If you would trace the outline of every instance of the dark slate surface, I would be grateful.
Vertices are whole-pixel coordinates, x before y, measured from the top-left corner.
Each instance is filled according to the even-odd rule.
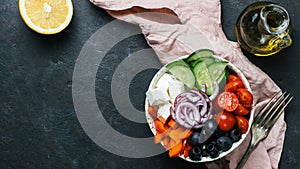
[[[110,169],[125,168],[136,169],[140,168],[155,169],[170,168],[174,169],[191,168],[206,168],[201,164],[192,164],[177,158],[169,159],[167,153],[152,157],[140,159],[134,159],[117,156],[108,152],[97,145],[86,135],[77,119],[72,100],[72,76],[75,63],[80,51],[85,43],[96,30],[113,20],[106,12],[92,5],[86,0],[74,1],[74,17],[68,28],[61,33],[51,36],[40,35],[28,29],[21,19],[19,14],[16,0],[2,0],[0,7],[0,77],[1,81],[0,86],[0,168],[93,168]],[[295,103],[299,103],[300,85],[300,75],[298,70],[300,66],[300,47],[300,10],[298,1],[293,0],[279,1],[274,1],[285,6],[289,13],[293,24],[293,46],[271,57],[264,58],[256,57],[245,53],[251,61],[267,73],[281,88],[290,92],[296,97],[286,111],[286,120],[288,125],[283,152],[279,168],[284,169],[288,168],[293,169],[299,167],[300,150],[299,146],[300,142],[300,123],[299,106]],[[236,19],[243,8],[256,1],[227,0],[222,2],[222,15],[223,27],[228,39],[235,40],[233,29]],[[135,108],[139,110],[143,110],[144,93],[135,91],[145,91],[149,82],[156,70],[151,69],[138,73],[132,81],[130,88],[130,98]],[[112,110],[113,119],[109,122],[116,130],[133,137],[146,137],[151,135],[146,124],[137,124],[124,120],[117,112]],[[111,54],[121,60],[129,54],[148,47],[142,35],[138,35],[118,43],[118,47],[111,49]],[[97,85],[96,92],[97,96],[101,96],[102,92],[110,92]],[[101,72],[98,72],[96,84],[101,83]],[[136,127],[142,128],[137,132],[131,129]],[[107,75],[111,74],[114,70],[107,69]],[[106,109],[111,109],[113,105],[107,105]]]

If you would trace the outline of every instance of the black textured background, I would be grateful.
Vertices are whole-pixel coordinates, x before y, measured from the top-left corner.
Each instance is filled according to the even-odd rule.
[[[105,11],[94,6],[87,0],[73,0],[74,15],[71,23],[66,30],[56,35],[50,36],[40,35],[30,30],[24,23],[19,14],[17,0],[1,0],[0,5],[0,111],[0,168],[66,168],[133,169],[145,168],[150,169],[161,169],[170,168],[175,169],[190,168],[205,169],[204,165],[188,163],[178,158],[169,159],[167,153],[158,156],[142,159],[130,159],[117,156],[102,149],[90,140],[81,127],[77,119],[72,102],[72,74],[76,59],[83,45],[96,30],[113,20]],[[293,46],[271,57],[264,58],[256,57],[245,53],[251,61],[263,70],[283,89],[292,93],[296,97],[287,109],[286,118],[288,127],[282,156],[279,169],[295,169],[299,166],[300,150],[299,146],[300,142],[300,119],[299,110],[300,80],[300,74],[298,70],[300,66],[300,37],[300,3],[295,0],[280,1],[272,1],[283,5],[289,12],[293,26]],[[224,32],[230,40],[235,40],[233,29],[236,20],[240,12],[248,5],[256,1],[253,0],[227,0],[222,2],[222,20]],[[141,99],[133,98],[143,98],[143,93],[137,94],[134,89],[145,90],[155,70],[150,70],[138,74],[133,80],[130,91],[130,96],[134,106],[139,109],[143,108]],[[112,49],[111,54],[117,58],[147,47],[146,43],[142,35],[131,38],[118,44],[118,48]],[[115,111],[116,118],[112,118],[111,124],[120,131],[136,137],[151,135],[146,125],[141,125],[139,132],[135,132],[129,127],[124,128],[124,124],[135,125],[128,122],[120,123],[120,118]],[[95,92],[100,92],[104,89],[99,85]]]

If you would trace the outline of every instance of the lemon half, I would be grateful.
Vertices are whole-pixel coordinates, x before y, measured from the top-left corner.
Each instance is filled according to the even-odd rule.
[[[73,14],[73,8],[72,1],[70,0],[19,0],[19,8],[20,14],[22,18],[28,27],[37,32],[43,34],[55,34],[60,32],[66,28],[69,24],[71,21]]]

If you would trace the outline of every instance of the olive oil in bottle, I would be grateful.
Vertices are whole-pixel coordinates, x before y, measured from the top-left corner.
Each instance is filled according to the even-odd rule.
[[[290,36],[291,32],[291,26],[289,16],[286,10],[282,7],[276,4],[269,2],[256,2],[243,10],[238,19],[236,24],[235,31],[236,36],[237,40],[241,46],[243,48],[249,52],[257,56],[268,56],[276,53],[292,44],[292,41]]]

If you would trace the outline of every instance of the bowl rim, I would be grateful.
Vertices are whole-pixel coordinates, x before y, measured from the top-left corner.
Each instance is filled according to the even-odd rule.
[[[240,140],[234,143],[230,149],[224,152],[221,152],[218,157],[214,158],[207,157],[203,157],[200,161],[196,161],[192,160],[188,157],[186,158],[182,156],[184,155],[177,156],[185,160],[190,162],[197,163],[209,162],[217,160],[229,154],[242,144],[241,143],[245,140],[245,139],[249,133],[250,132],[253,121],[255,109],[254,107],[254,103],[253,101],[252,106],[252,107],[249,113],[250,115],[248,121],[248,128],[246,133],[242,134],[242,136]],[[229,61],[214,54],[211,57],[224,61],[228,62],[228,68],[235,72],[237,76],[241,78],[244,84],[246,89],[253,95],[253,92],[247,79],[240,69],[235,66],[234,64]],[[191,55],[186,55],[184,56],[178,57],[177,59],[173,60],[162,66],[159,70],[153,77],[151,81],[147,90],[148,91],[155,88],[155,85],[159,79],[162,75],[168,72],[167,68],[167,64],[168,65],[172,63],[186,58]],[[149,114],[147,110],[149,105],[147,96],[146,95],[145,102],[145,110],[146,120],[150,128],[150,129],[154,136],[156,134],[156,130],[154,125],[154,121],[152,117]],[[164,146],[162,142],[160,143],[163,147]]]

